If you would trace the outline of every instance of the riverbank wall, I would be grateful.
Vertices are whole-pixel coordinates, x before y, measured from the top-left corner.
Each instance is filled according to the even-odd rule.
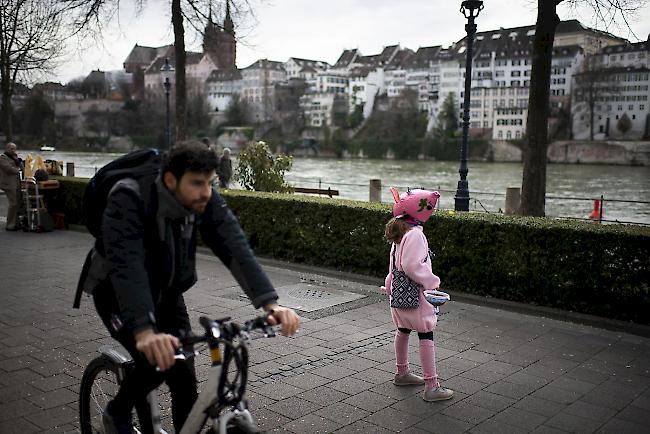
[[[581,164],[602,164],[623,165],[650,166],[650,141],[555,141],[548,145],[547,160],[552,163]],[[491,161],[500,162],[522,162],[522,152],[520,148],[507,141],[492,141],[490,145]]]

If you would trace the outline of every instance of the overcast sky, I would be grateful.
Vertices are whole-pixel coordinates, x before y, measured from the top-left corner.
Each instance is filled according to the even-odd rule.
[[[243,68],[261,58],[285,62],[289,57],[296,57],[320,60],[333,64],[345,48],[357,48],[365,55],[379,53],[384,46],[396,44],[416,50],[422,46],[441,45],[446,46],[463,37],[466,20],[459,12],[460,1],[444,0],[252,0],[255,7],[255,19],[249,19],[244,23],[235,23],[237,35],[241,39],[237,47],[237,66]],[[140,14],[136,16],[130,6],[133,0],[122,0],[123,7],[118,18],[112,21],[99,44],[84,41],[89,48],[79,50],[76,43],[71,43],[70,53],[53,78],[64,83],[74,78],[87,75],[92,69],[109,70],[121,69],[124,60],[134,45],[157,46],[173,43],[168,0],[148,0]],[[478,32],[507,27],[534,25],[536,17],[536,0],[484,0],[485,8],[477,19]],[[625,25],[607,27],[597,21],[590,9],[575,10],[559,7],[560,19],[578,19],[584,24],[636,41]],[[650,3],[630,20],[631,30],[644,41],[650,32]],[[186,44],[189,50],[200,51],[200,39],[188,34]],[[224,1],[215,0],[215,5]]]

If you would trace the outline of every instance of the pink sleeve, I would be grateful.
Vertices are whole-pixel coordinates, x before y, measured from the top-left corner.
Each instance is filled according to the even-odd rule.
[[[428,249],[428,244],[424,234],[421,231],[411,230],[404,237],[402,243],[401,258],[400,260],[403,271],[414,281],[422,285],[424,289],[434,289],[439,287],[440,283],[439,277],[432,273]]]

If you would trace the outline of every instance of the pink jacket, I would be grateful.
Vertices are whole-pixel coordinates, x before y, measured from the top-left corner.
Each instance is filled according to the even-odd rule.
[[[391,250],[389,270],[385,280],[385,292],[390,295],[393,262],[392,253],[394,249],[398,269],[403,271],[414,281],[420,284],[420,301],[418,309],[399,309],[391,308],[391,315],[396,327],[406,328],[420,332],[428,332],[434,330],[437,320],[434,307],[426,301],[423,291],[438,288],[440,284],[439,277],[433,274],[429,255],[428,242],[421,226],[415,226],[404,235],[401,243],[392,245]]]

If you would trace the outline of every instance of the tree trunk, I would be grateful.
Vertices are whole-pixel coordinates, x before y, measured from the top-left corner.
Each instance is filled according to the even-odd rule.
[[[548,137],[549,100],[552,53],[555,31],[560,20],[556,12],[557,0],[538,0],[538,13],[534,40],[527,127],[527,142],[524,147],[523,158],[523,173],[521,203],[521,211],[522,215],[539,216],[545,216],[546,169]]]
[[[2,122],[2,129],[4,133],[6,142],[13,141],[12,109],[11,98],[11,84],[7,73],[6,75],[4,70],[1,84],[2,115],[1,124]],[[5,65],[1,65],[4,69]]]
[[[181,0],[172,0],[172,21],[175,39],[175,96],[175,128],[176,132],[175,137],[175,142],[182,141],[185,139],[186,131],[185,121],[186,117],[186,102],[187,98],[186,87],[186,56],[184,40],[184,35],[183,18],[181,8]]]

